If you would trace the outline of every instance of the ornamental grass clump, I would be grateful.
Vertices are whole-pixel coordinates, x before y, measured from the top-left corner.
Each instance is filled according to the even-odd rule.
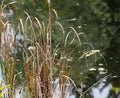
[[[23,98],[67,98],[69,97],[73,87],[77,90],[77,87],[75,83],[70,76],[71,73],[69,71],[71,67],[72,69],[73,63],[78,62],[83,58],[87,58],[92,55],[99,51],[93,49],[88,43],[82,43],[80,36],[84,34],[82,33],[78,33],[73,27],[69,27],[65,32],[64,28],[60,22],[58,22],[58,16],[55,10],[51,8],[50,4],[50,0],[48,0],[48,9],[49,7],[48,16],[49,16],[47,22],[40,21],[37,17],[33,17],[31,16],[26,12],[25,11],[26,18],[24,21],[21,17],[19,20],[18,25],[16,29],[14,29],[12,25],[9,21],[5,22],[3,22],[1,16],[0,18],[1,22],[0,23],[0,29],[1,57],[3,58],[2,63],[1,63],[5,79],[5,80],[10,87],[9,86],[8,91],[7,98],[15,98],[15,91],[19,85],[23,89],[19,91],[19,95]],[[80,48],[87,44],[90,48],[91,47],[92,51],[81,53]],[[16,35],[17,37],[18,33],[22,36],[22,41],[17,40]],[[82,89],[79,93],[81,98],[83,91],[82,93]],[[56,20],[52,18],[54,13]],[[22,68],[22,70],[18,71],[20,70],[17,68]],[[19,52],[21,55],[21,57],[19,57]],[[18,80],[22,82],[19,84]],[[54,81],[58,80],[58,82]],[[60,35],[58,36],[55,35]]]

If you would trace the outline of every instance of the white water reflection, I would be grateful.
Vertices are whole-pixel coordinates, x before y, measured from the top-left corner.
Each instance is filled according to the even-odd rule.
[[[8,12],[2,12],[2,15],[1,13],[2,18],[6,18],[5,19],[11,16],[13,16],[14,13],[13,10],[9,9]]]
[[[15,91],[15,98],[23,98],[23,92],[22,91],[24,90],[21,90],[21,86],[19,89],[18,87]]]
[[[109,95],[110,89],[112,88],[112,84],[110,83],[109,84],[105,86],[105,83],[104,82],[102,82],[98,85],[98,87],[94,87],[92,88],[92,95],[93,95],[93,98],[108,98],[108,95]],[[104,86],[105,86],[105,87]]]
[[[112,87],[112,83],[107,84],[107,85],[103,82],[101,82],[97,87],[93,87],[91,90],[91,94],[93,97],[94,98],[108,98],[109,96],[110,90]],[[59,95],[57,94],[60,94],[60,87],[58,83],[56,86],[56,87],[53,98],[57,98],[58,98]],[[69,92],[67,96],[64,98],[76,98],[76,95],[72,94],[72,92]],[[57,80],[58,82],[58,79]],[[57,97],[56,97],[56,96],[57,96]]]
[[[54,88],[53,97],[51,98],[61,98],[61,93],[60,82],[59,78],[56,78],[56,80],[54,82],[55,87]],[[72,88],[71,90],[70,84],[66,84],[65,93],[65,94],[64,98],[76,98],[74,94],[72,94]]]
[[[0,80],[2,80],[2,72],[0,67]]]

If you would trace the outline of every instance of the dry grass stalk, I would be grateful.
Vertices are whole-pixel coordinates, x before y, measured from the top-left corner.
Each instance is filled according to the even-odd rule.
[[[2,13],[2,9],[0,7],[0,47],[1,45],[1,39],[2,27],[2,15],[1,17]]]
[[[72,53],[76,52],[76,46],[75,48],[71,50],[71,48],[69,51],[69,46],[75,42],[78,44],[77,49],[81,47],[82,43],[79,36],[78,32],[72,27],[69,28],[69,32],[65,33],[64,28],[60,22],[55,22],[60,30],[62,36],[63,34],[64,36],[64,42],[61,47],[59,44],[55,45],[55,50],[52,44],[52,25],[51,21],[52,15],[52,11],[50,5],[50,0],[48,0],[49,14],[48,23],[46,24],[42,22],[37,18],[31,18],[31,17],[26,11],[25,13],[27,16],[25,21],[24,23],[22,19],[19,20],[18,27],[19,30],[22,34],[24,36],[23,41],[21,44],[23,56],[23,63],[25,79],[26,94],[25,97],[34,98],[54,98],[52,97],[61,98],[66,98],[66,89],[66,85],[67,83],[74,86],[76,88],[77,88],[74,82],[68,75],[68,69],[67,67],[68,63],[68,59],[69,59],[70,62],[72,57]],[[5,64],[6,76],[8,84],[10,84],[10,90],[9,88],[8,98],[14,98],[15,87],[15,83],[14,81],[15,77],[15,73],[16,59],[15,50],[17,49],[16,40],[16,35],[12,32],[11,38],[8,37],[9,30],[11,27],[8,22],[4,23],[3,30],[2,29],[2,24],[0,21],[0,39],[1,41],[1,32],[4,31],[3,43],[1,45],[2,50],[2,54],[5,60]],[[54,82],[53,77],[56,78],[59,77],[60,82],[59,80],[60,90],[58,96],[54,95],[55,90],[54,86],[55,86]],[[80,60],[85,57],[91,56],[93,54],[97,52],[95,51],[91,51],[79,57],[78,60]],[[56,76],[55,77],[54,76],[54,68],[58,71]],[[11,47],[14,47],[13,54],[10,53],[11,49]],[[58,19],[58,16],[55,10],[53,10],[57,19]],[[0,20],[1,22],[2,21],[1,16],[0,15]],[[69,92],[67,92],[68,94],[70,91],[72,89],[68,89]],[[57,53],[58,54],[60,55],[58,57]],[[0,12],[1,14],[1,9]]]

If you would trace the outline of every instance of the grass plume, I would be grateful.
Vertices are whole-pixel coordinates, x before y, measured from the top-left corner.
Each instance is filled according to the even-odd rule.
[[[86,58],[100,51],[98,50],[94,50],[92,46],[88,46],[93,49],[90,52],[90,50],[84,53],[80,51],[81,47],[82,47],[88,43],[83,44],[80,38],[80,36],[84,33],[78,33],[73,27],[69,27],[66,31],[64,28],[61,23],[57,20],[58,19],[58,15],[54,9],[51,9],[50,0],[48,0],[48,9],[49,7],[48,14],[49,16],[47,22],[40,21],[37,17],[33,17],[31,16],[26,12],[25,11],[26,19],[24,20],[21,18],[19,19],[18,24],[18,28],[14,29],[9,21],[3,22],[1,16],[0,17],[0,42],[3,61],[2,65],[5,70],[4,74],[6,78],[6,82],[10,85],[10,88],[8,88],[8,98],[14,98],[15,89],[16,89],[18,85],[16,81],[17,77],[18,77],[22,74],[23,79],[22,84],[19,84],[24,88],[22,96],[26,98],[28,97],[31,98],[66,98],[67,94],[71,93],[71,88],[73,85],[76,89],[77,87],[75,83],[70,76],[69,69],[69,64],[71,67],[74,62],[79,62],[81,59]],[[19,32],[23,37],[22,41],[18,46],[18,43],[16,39],[17,33],[15,32]],[[59,78],[59,83],[58,81],[57,85],[59,84],[60,85],[59,89],[59,94],[55,95],[56,89],[56,84],[54,83],[56,78]],[[20,65],[18,63],[17,58],[18,60],[18,55],[17,51],[20,47],[21,51],[20,51],[22,55],[19,59],[21,60]],[[19,66],[23,68],[21,72],[15,73],[18,71],[16,71]],[[56,19],[55,22],[52,18],[53,13],[55,14]],[[55,38],[53,33],[60,35],[59,38]],[[66,84],[70,84],[69,89],[66,90]],[[0,15],[2,12],[0,8],[0,10]],[[72,57],[76,54],[75,58]],[[13,2],[9,4],[16,3],[14,2]],[[11,33],[10,37],[9,33]]]

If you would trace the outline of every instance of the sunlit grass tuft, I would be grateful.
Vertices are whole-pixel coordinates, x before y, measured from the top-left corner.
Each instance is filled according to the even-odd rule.
[[[83,33],[80,33],[72,27],[68,27],[67,30],[65,29],[61,23],[57,20],[58,16],[55,10],[51,9],[50,0],[48,0],[48,4],[49,10],[48,12],[49,16],[47,20],[47,22],[40,21],[37,17],[32,17],[26,12],[25,11],[26,19],[24,20],[21,18],[18,23],[18,27],[17,29],[12,27],[12,25],[9,21],[5,22],[1,20],[3,19],[0,17],[1,22],[0,23],[0,48],[2,61],[0,62],[4,71],[5,80],[10,86],[8,89],[8,98],[14,98],[15,96],[15,91],[19,85],[23,88],[22,95],[23,98],[65,98],[69,96],[72,91],[73,86],[77,91],[77,87],[75,81],[70,77],[72,73],[69,71],[75,66],[74,63],[79,64],[81,60],[85,59],[85,63],[87,66],[88,62],[88,60],[87,62],[88,57],[95,55],[94,54],[99,52],[99,50],[95,50],[91,45],[87,43],[83,43],[80,38]],[[23,38],[21,42],[17,42],[16,36],[18,32]],[[20,52],[22,56],[18,58],[18,52]],[[52,16],[54,13],[56,20],[54,19],[53,21]],[[57,78],[59,82],[55,83],[55,81]],[[82,82],[80,79],[79,83],[80,82],[82,88]],[[81,97],[83,92],[82,91],[78,93],[81,93],[80,97]],[[22,50],[18,51],[19,47]],[[18,77],[23,80],[21,80],[17,79]],[[22,69],[20,72],[18,68]],[[89,48],[86,48],[87,44]],[[20,85],[19,81],[22,81]],[[19,58],[20,60],[18,64],[18,61]],[[85,51],[81,50],[85,49]],[[16,31],[13,30],[15,29]],[[9,35],[10,32],[10,37]],[[75,71],[77,70],[72,70]]]

